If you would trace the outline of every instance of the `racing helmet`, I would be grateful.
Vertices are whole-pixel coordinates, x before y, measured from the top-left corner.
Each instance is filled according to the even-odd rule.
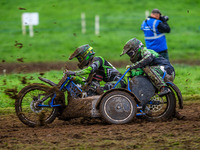
[[[123,49],[123,51],[121,55],[119,56],[125,55],[123,54],[127,54],[130,58],[131,62],[135,63],[140,56],[140,52],[144,45],[143,44],[141,41],[135,38],[131,39],[125,44],[125,45]]]
[[[95,53],[93,50],[93,48],[87,44],[85,45],[83,45],[77,48],[74,52],[69,58],[69,60],[71,60],[75,57],[77,58],[79,62],[78,67],[81,69],[89,63],[89,62],[93,57]]]

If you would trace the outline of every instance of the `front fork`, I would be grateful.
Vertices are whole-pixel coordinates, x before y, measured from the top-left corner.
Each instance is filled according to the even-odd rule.
[[[51,93],[42,98],[42,100],[40,100],[40,96],[43,94],[39,94],[38,97],[37,104],[38,102],[37,106],[40,107],[57,107],[62,105],[60,104],[54,105],[54,102],[56,95],[55,91],[54,93]],[[43,102],[47,100],[49,97],[53,97],[52,98],[50,101],[49,105],[43,105]]]

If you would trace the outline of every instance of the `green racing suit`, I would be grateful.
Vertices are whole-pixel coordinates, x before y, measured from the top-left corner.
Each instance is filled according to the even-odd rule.
[[[135,76],[142,75],[145,73],[150,79],[156,88],[159,89],[164,86],[166,86],[165,82],[163,81],[166,79],[172,81],[173,81],[175,76],[175,72],[173,67],[168,60],[163,57],[154,51],[146,48],[145,46],[144,48],[140,50],[140,56],[131,67],[131,68],[135,68],[137,69],[133,69],[129,72],[128,76],[132,77]],[[162,78],[164,74],[165,72],[166,74],[164,79]]]
[[[93,74],[93,81],[97,81],[99,82],[103,80],[106,83],[104,87],[106,91],[107,90],[111,89],[116,82],[120,79],[122,75],[119,72],[114,66],[102,57],[100,56],[96,56],[98,57],[94,57],[86,68],[83,69],[78,71],[75,71],[76,76],[84,75],[88,75]],[[126,86],[125,81],[122,79],[120,82],[118,87],[120,87],[125,88]]]

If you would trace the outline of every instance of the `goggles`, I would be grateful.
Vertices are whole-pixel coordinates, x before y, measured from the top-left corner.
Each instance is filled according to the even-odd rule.
[[[130,58],[131,57],[135,55],[135,52],[134,51],[131,51],[127,52],[127,54]]]

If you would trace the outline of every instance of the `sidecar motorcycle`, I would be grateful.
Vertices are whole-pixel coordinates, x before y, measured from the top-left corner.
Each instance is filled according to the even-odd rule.
[[[74,83],[73,81],[73,77],[69,77],[66,75],[64,75],[60,82],[56,84],[51,81],[44,78],[39,77],[40,80],[48,84],[49,85],[38,83],[31,84],[23,88],[18,94],[18,98],[15,102],[15,107],[16,113],[19,119],[26,125],[32,127],[39,126],[52,123],[57,117],[62,120],[69,120],[73,118],[83,117],[88,118],[100,118],[104,119],[107,123],[114,124],[123,124],[128,123],[136,117],[141,117],[141,116],[150,121],[162,120],[166,120],[173,117],[175,115],[176,107],[176,101],[180,102],[179,103],[179,108],[182,109],[183,107],[183,101],[181,93],[177,86],[173,83],[169,81],[166,82],[171,91],[170,93],[162,97],[158,97],[158,92],[150,81],[146,76],[138,76],[134,77],[128,81],[127,88],[116,88],[117,85],[124,77],[129,70],[128,69],[112,89],[98,95],[99,91],[95,93],[95,89],[99,89],[99,85],[96,85],[91,88],[84,90],[81,86]],[[67,90],[67,96],[65,95]]]

